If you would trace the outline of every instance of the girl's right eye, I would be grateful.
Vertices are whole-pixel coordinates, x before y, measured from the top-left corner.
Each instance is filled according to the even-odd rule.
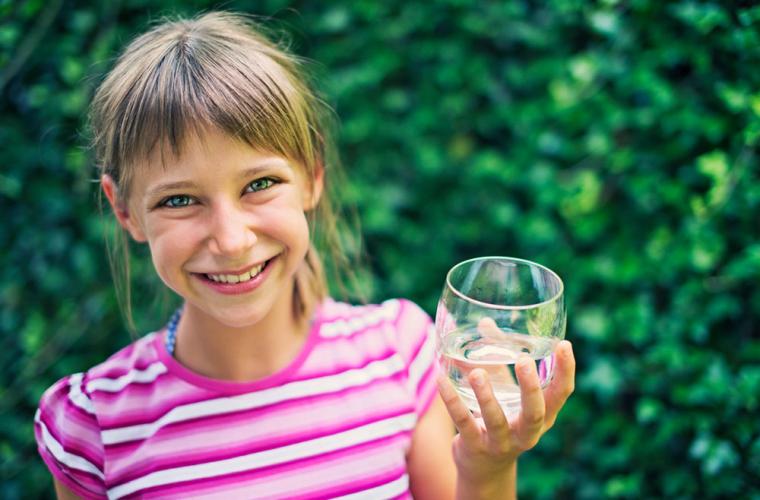
[[[186,207],[192,205],[193,201],[191,197],[186,195],[174,195],[164,199],[160,202],[159,206],[163,207],[172,208],[177,208]]]

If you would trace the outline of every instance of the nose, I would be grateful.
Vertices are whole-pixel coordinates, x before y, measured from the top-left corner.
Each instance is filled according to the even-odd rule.
[[[221,256],[234,257],[246,254],[256,242],[257,238],[245,214],[239,208],[230,206],[216,206],[211,213],[209,246],[212,253]]]

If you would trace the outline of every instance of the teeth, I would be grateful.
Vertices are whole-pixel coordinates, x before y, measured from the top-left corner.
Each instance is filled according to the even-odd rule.
[[[263,264],[258,266],[251,269],[251,270],[239,275],[219,274],[206,274],[207,277],[216,282],[236,284],[248,281],[253,278],[257,276],[261,271],[263,267]]]

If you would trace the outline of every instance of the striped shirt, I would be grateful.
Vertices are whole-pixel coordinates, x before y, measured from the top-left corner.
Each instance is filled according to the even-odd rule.
[[[84,498],[410,498],[406,458],[415,425],[434,397],[436,363],[430,318],[412,302],[394,299],[378,305],[353,306],[328,299],[319,308],[302,351],[284,370],[250,384],[210,379],[189,371],[168,354],[164,345],[165,330],[147,335],[86,372],[64,377],[45,392],[35,417],[35,433],[42,458],[56,478]]]

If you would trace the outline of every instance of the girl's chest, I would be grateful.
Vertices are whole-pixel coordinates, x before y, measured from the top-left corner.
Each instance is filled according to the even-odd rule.
[[[267,389],[234,396],[218,396],[178,404],[142,422],[104,431],[106,481],[110,497],[119,498],[124,496],[161,497],[306,498],[330,498],[362,491],[373,491],[381,497],[406,494],[408,482],[405,460],[416,418],[403,371],[391,357],[349,369],[291,381]]]

